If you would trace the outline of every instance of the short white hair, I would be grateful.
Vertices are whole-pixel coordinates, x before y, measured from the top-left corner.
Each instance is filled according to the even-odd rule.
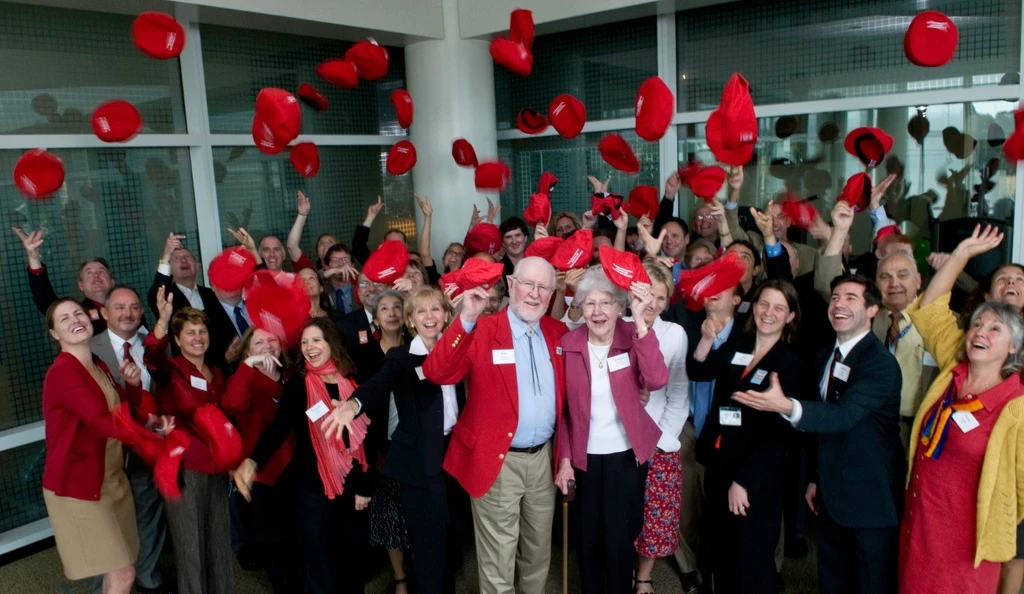
[[[523,258],[515,265],[512,276],[518,278],[521,271],[525,271],[525,268],[537,266],[542,268],[549,272],[551,281],[550,286],[554,287],[556,283],[556,271],[550,262],[540,257],[533,256]]]
[[[574,301],[582,303],[586,298],[590,292],[596,291],[606,293],[610,295],[624,308],[627,302],[627,292],[613,284],[608,278],[601,265],[596,265],[588,268],[577,285]]]

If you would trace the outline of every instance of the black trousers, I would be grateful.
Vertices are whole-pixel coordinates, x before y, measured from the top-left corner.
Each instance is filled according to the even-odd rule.
[[[246,502],[239,492],[232,492],[232,504],[247,546],[251,546],[260,551],[267,576],[276,594],[285,594],[300,591],[302,583],[291,524],[281,511],[294,509],[290,486],[285,478],[287,472],[272,486],[255,481],[251,490],[251,502]]]
[[[577,501],[580,508],[580,538],[577,548],[583,594],[627,594],[632,592],[632,574],[636,553],[634,544],[643,527],[644,496],[648,464],[639,465],[631,449],[624,452],[598,455],[587,454],[587,471],[575,470],[577,489]]]
[[[401,483],[401,501],[412,549],[416,590],[417,594],[455,594],[455,580],[462,558],[461,549],[464,508],[459,504],[464,498],[468,504],[468,496],[453,478],[442,471],[441,475],[432,477],[424,484]]]
[[[728,508],[728,485],[721,484],[716,478],[706,473],[706,479],[715,481],[715,487],[708,489],[704,515],[704,533],[709,536],[712,552],[711,561],[715,594],[773,594],[777,592],[777,577],[774,553],[778,542],[782,519],[783,476],[779,473],[763,490],[747,492],[750,502],[746,517],[734,515]]]
[[[356,511],[354,495],[349,489],[331,501],[325,496],[322,485],[317,481],[302,481],[295,489],[296,534],[303,572],[304,594],[362,594],[365,590],[366,551],[368,546],[368,510]]]
[[[823,594],[895,594],[898,589],[898,554],[899,526],[880,528],[852,528],[841,526],[832,519],[819,495],[820,505],[818,515],[818,563],[819,591]]]

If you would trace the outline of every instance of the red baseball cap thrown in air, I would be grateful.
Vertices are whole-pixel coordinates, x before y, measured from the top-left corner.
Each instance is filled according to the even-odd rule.
[[[882,162],[894,144],[894,139],[884,131],[875,127],[859,127],[850,132],[845,138],[844,147],[847,152],[856,157],[868,168],[873,168]]]
[[[245,306],[254,326],[274,334],[291,347],[298,339],[303,325],[308,318],[311,307],[308,290],[304,280],[296,274],[284,272],[274,274],[267,270],[258,270],[252,277],[246,293]]]
[[[706,128],[706,138],[710,148],[718,160],[729,165],[741,166],[750,161],[758,136],[758,128],[752,100],[749,91],[749,84],[741,74],[734,73],[730,78],[723,92],[720,105],[709,117]]]
[[[315,69],[316,74],[329,83],[340,88],[349,90],[357,88],[359,83],[359,71],[356,65],[352,62],[345,60],[336,59],[326,61],[318,65]]]
[[[630,214],[639,219],[643,216],[647,216],[653,220],[656,216],[658,212],[660,203],[657,188],[647,185],[641,185],[633,188],[629,195],[628,201]]]
[[[291,147],[289,157],[292,164],[296,171],[301,175],[307,178],[312,178],[318,173],[320,166],[320,160],[317,146],[311,142],[302,142]]]
[[[415,147],[409,140],[401,140],[390,148],[386,161],[386,169],[390,174],[398,176],[406,173],[417,163],[417,156]]]
[[[938,11],[928,10],[920,13],[913,19],[905,34],[904,41],[905,54],[910,62],[918,66],[929,67],[938,67],[947,64],[953,57],[957,49],[959,34],[955,23],[946,15]]]
[[[252,135],[256,148],[264,153],[269,155],[278,154],[286,148],[287,143],[281,143],[276,140],[271,129],[262,119],[258,113],[254,115],[252,127]]]
[[[409,254],[403,242],[395,240],[389,240],[382,243],[378,249],[371,254],[364,265],[362,272],[370,281],[389,285],[404,275],[409,262]]]
[[[517,113],[516,127],[524,133],[532,135],[541,133],[547,129],[549,125],[549,121],[547,117],[539,112],[531,108],[524,108]]]
[[[528,205],[523,214],[523,219],[531,228],[541,224],[547,225],[552,213],[552,209],[549,197],[546,193],[535,193],[530,196]]]
[[[95,135],[104,142],[124,142],[136,136],[142,129],[143,124],[141,114],[131,103],[121,100],[115,100],[100,105],[94,112],[91,119],[92,128]]]
[[[26,152],[16,161],[13,172],[15,186],[27,197],[33,199],[43,199],[60,189],[64,182],[65,172],[62,161],[56,156],[42,149],[33,149]]]
[[[308,106],[319,112],[325,111],[328,107],[328,100],[320,91],[307,82],[300,83],[297,93],[299,99]]]
[[[508,166],[504,163],[500,161],[486,162],[480,163],[475,170],[475,186],[478,191],[503,191],[507,185],[510,179],[510,171]]]
[[[275,88],[264,88],[258,93],[256,101],[256,112],[271,131],[276,143],[285,145],[295,139],[299,135],[301,124],[301,111],[298,100],[293,94],[283,89]]]
[[[549,106],[548,116],[552,125],[561,136],[568,139],[574,138],[581,132],[586,121],[586,109],[582,102],[568,94],[563,94],[556,97]]]
[[[485,253],[492,255],[498,251],[502,245],[502,236],[498,227],[491,223],[479,223],[469,230],[463,242],[466,249],[466,253],[471,256],[479,253]]]
[[[608,134],[600,140],[598,147],[599,152],[604,161],[617,170],[632,174],[638,173],[642,168],[635,154],[629,144],[620,136],[616,134]]]
[[[469,141],[465,139],[460,138],[453,141],[452,152],[453,158],[458,165],[464,167],[477,167],[479,163],[475,150]]]
[[[399,125],[403,128],[408,128],[413,123],[414,106],[412,98],[409,92],[403,89],[395,89],[390,96],[390,101],[395,107],[397,114],[397,118]]]
[[[141,51],[152,58],[161,59],[169,59],[179,56],[185,44],[186,36],[184,28],[171,16],[162,12],[148,11],[140,14],[133,22],[131,30],[134,45]]]
[[[708,298],[739,284],[746,271],[746,266],[735,252],[726,252],[726,254],[710,263],[695,269],[690,269],[681,271],[673,301],[685,297],[687,310],[698,311],[703,308]]]
[[[855,212],[860,212],[866,209],[870,202],[870,197],[872,189],[872,181],[870,175],[864,172],[853,175],[847,180],[841,193],[837,200],[848,202]]]
[[[211,261],[208,269],[210,285],[227,292],[238,291],[246,287],[255,271],[257,266],[254,256],[245,248],[241,246],[235,246],[224,250]]]
[[[533,57],[532,52],[522,44],[505,38],[497,38],[492,41],[490,47],[490,53],[494,61],[516,75],[524,77],[528,76],[532,73]]]
[[[587,268],[593,254],[593,233],[591,229],[578,229],[565,239],[561,245],[556,249],[551,261],[552,265],[558,270],[563,272],[573,269]]]
[[[500,262],[491,263],[479,258],[470,257],[466,259],[462,268],[442,276],[441,281],[442,290],[446,290],[453,284],[456,288],[453,297],[469,289],[482,286],[487,291],[500,280],[504,270],[504,264]]]
[[[675,99],[671,91],[660,77],[655,76],[646,80],[641,86],[638,92],[635,103],[635,128],[638,136],[649,142],[656,142],[664,136],[670,124],[676,108]]]
[[[359,78],[365,80],[377,80],[386,76],[388,70],[389,58],[387,50],[372,40],[365,40],[356,43],[345,52],[345,59],[355,65]]]

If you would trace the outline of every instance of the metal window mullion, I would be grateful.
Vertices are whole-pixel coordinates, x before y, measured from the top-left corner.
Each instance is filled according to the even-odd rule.
[[[677,97],[678,86],[676,26],[676,15],[674,11],[657,15],[658,74],[672,92],[673,97]],[[678,134],[676,125],[670,125],[666,133],[659,141],[659,154],[660,176],[658,182],[659,192],[661,183],[674,173],[678,166]],[[677,216],[680,202],[675,200],[674,209]]]
[[[407,136],[379,135],[360,135],[304,134],[296,138],[295,143],[304,142],[313,142],[320,147],[329,146],[389,146],[402,139],[407,139]],[[248,134],[219,134],[209,134],[209,144],[214,147],[253,146],[252,136]]]
[[[1024,261],[1024,226],[1024,201],[1024,176],[1021,171],[1020,160],[1016,163],[1015,180],[1015,194],[1014,225],[1012,242],[1011,261],[1017,263]],[[1024,26],[1022,26],[1019,46],[1019,64],[1024,62]],[[1018,107],[1024,104],[1024,82],[1016,87],[1016,95],[1018,99]],[[1022,0],[1022,13],[1024,13],[1024,0]]]
[[[581,134],[633,129],[635,128],[635,118],[629,117],[627,118],[621,118],[592,121],[587,121],[582,130]],[[539,134],[533,135],[528,135],[516,129],[497,131],[497,141],[546,137],[556,136],[557,132],[551,127]]]
[[[14,449],[22,446],[41,441],[45,438],[44,421],[35,422],[11,428],[0,432],[0,451],[4,451]]]
[[[121,148],[182,147],[189,146],[194,143],[195,139],[186,134],[142,134],[126,142],[118,143],[107,143],[90,134],[71,134],[65,135],[51,134],[33,134],[29,135],[0,135],[0,150],[25,150],[42,147],[49,149],[108,149],[113,146]]]

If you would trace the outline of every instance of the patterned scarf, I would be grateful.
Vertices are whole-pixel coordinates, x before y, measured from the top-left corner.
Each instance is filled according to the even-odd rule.
[[[979,399],[962,400],[955,398],[956,386],[952,379],[942,399],[924,421],[922,426],[920,443],[925,448],[924,455],[933,459],[938,459],[942,453],[950,425],[949,421],[955,411],[961,411],[976,412],[985,407]]]
[[[349,435],[349,448],[345,447],[343,440],[329,440],[321,430],[320,425],[328,416],[325,415],[315,422],[307,418],[310,428],[311,441],[316,455],[318,470],[325,488],[325,495],[332,500],[343,493],[345,479],[353,467],[353,459],[359,462],[364,470],[368,467],[363,444],[370,421],[365,415],[358,417],[352,424],[353,429]],[[334,408],[323,377],[338,374],[337,368],[332,360],[318,367],[313,367],[307,360],[306,367],[307,410],[321,402],[330,410]],[[356,388],[356,384],[351,379],[339,376],[338,386],[340,401],[347,401]]]

